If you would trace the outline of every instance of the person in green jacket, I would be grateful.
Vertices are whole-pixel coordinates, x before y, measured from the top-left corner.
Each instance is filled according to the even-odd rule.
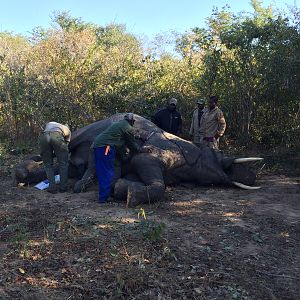
[[[110,195],[111,189],[116,181],[120,176],[120,159],[124,159],[126,155],[126,147],[133,153],[137,153],[143,150],[141,148],[135,141],[133,127],[135,121],[133,113],[126,113],[123,119],[113,124],[95,138],[90,150],[88,168],[82,178],[82,179],[77,182],[74,187],[74,192],[77,193],[84,191],[87,186],[93,179],[96,173],[98,179],[99,189],[99,200],[101,203],[106,202]]]

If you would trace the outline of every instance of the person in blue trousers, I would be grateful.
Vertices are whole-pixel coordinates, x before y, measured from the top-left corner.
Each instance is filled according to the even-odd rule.
[[[96,171],[99,187],[99,199],[100,203],[106,202],[110,195],[113,183],[116,181],[115,171],[116,167],[119,163],[116,159],[117,151],[121,158],[125,154],[120,152],[127,148],[134,153],[140,152],[141,148],[135,141],[133,127],[135,121],[133,113],[126,113],[123,120],[122,120],[113,124],[95,138],[93,147],[94,149],[94,156]]]
[[[135,141],[133,127],[135,121],[133,113],[125,114],[124,119],[114,123],[104,131],[96,137],[91,147],[89,157],[88,168],[83,176],[83,178],[75,184],[74,191],[76,193],[83,191],[92,181],[96,173],[99,186],[99,203],[105,203],[110,196],[113,187],[115,183],[120,176],[120,158],[125,157],[124,151],[127,147],[133,153],[143,152],[143,150]]]

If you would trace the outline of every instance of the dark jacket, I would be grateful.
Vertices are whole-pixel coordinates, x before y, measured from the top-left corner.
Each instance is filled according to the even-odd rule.
[[[166,108],[160,110],[151,118],[152,122],[165,131],[176,135],[177,134],[181,133],[182,125],[182,120],[181,115],[177,110],[173,111],[171,111]]]

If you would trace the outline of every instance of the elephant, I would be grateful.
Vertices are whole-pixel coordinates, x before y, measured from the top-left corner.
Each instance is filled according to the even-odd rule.
[[[190,182],[202,186],[236,186],[246,189],[258,189],[254,185],[256,178],[255,172],[246,162],[263,160],[260,158],[238,158],[226,155],[222,151],[218,151],[205,147],[199,148],[191,142],[164,131],[145,118],[135,114],[134,116],[135,122],[134,126],[135,138],[140,145],[147,147],[150,151],[136,154],[128,161],[122,163],[122,175],[115,181],[113,198],[127,201],[128,207],[133,207],[139,204],[156,202],[163,198],[166,186],[186,182]],[[108,118],[88,125],[73,132],[69,146],[70,155],[69,162],[69,177],[81,178],[87,169],[90,147],[95,137],[113,123],[124,118],[125,113],[119,113]],[[35,159],[27,159],[16,166],[14,173],[15,182],[33,183],[45,179],[46,175],[43,169],[41,161],[35,155]],[[77,182],[77,186],[83,187],[86,182],[82,179]]]

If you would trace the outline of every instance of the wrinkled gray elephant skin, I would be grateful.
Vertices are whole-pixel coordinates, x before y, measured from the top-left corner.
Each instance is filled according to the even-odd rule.
[[[191,182],[200,185],[216,185],[231,186],[234,181],[250,186],[254,184],[256,177],[255,173],[245,164],[234,164],[234,157],[225,156],[221,151],[215,151],[209,148],[199,148],[192,143],[176,136],[165,132],[160,129],[150,121],[140,116],[135,115],[136,121],[134,125],[136,138],[139,143],[150,148],[151,153],[141,153],[133,156],[129,164],[123,164],[123,176],[116,182],[114,190],[114,198],[127,201],[128,206],[133,206],[144,203],[151,203],[159,200],[163,198],[166,185],[176,184],[182,182]],[[89,150],[91,144],[95,137],[114,122],[122,120],[125,114],[117,114],[107,119],[90,124],[74,132],[69,145],[70,155],[70,165],[69,176],[74,177],[81,178],[87,167]],[[26,160],[17,165],[14,172],[16,182],[34,183],[45,179],[45,174],[42,165],[33,160]]]

